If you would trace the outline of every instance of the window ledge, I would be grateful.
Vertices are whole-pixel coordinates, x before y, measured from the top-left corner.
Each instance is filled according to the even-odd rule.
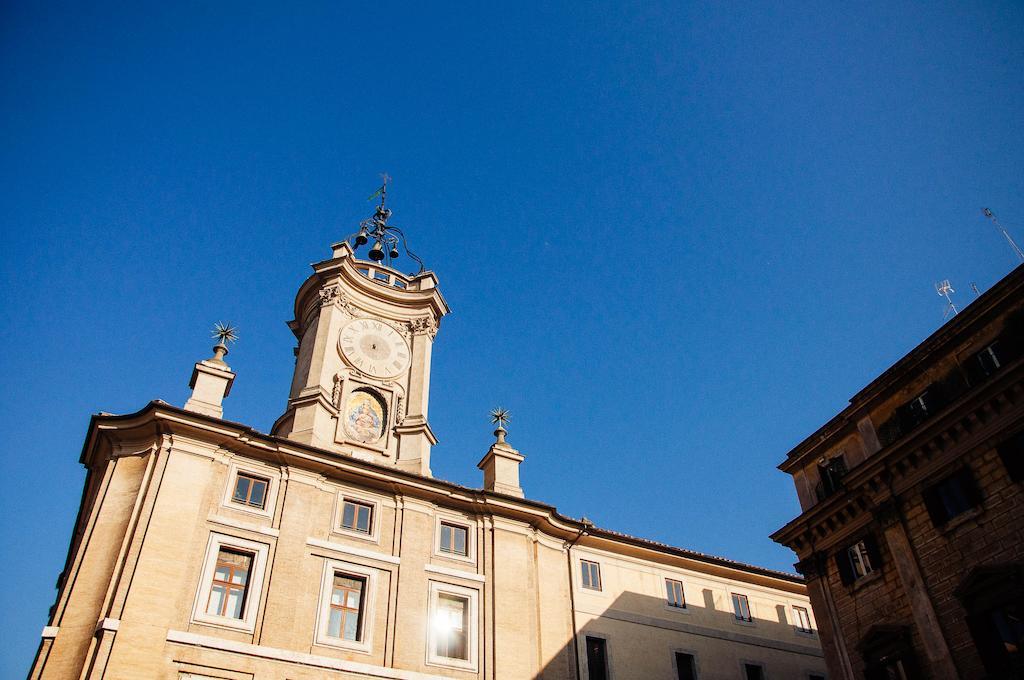
[[[876,569],[870,573],[857,579],[850,585],[853,591],[858,590],[881,579],[881,569]]]
[[[682,607],[670,605],[666,603],[662,605],[664,610],[676,613],[689,615],[691,612],[689,607],[683,606]]]
[[[746,626],[751,627],[756,626],[756,622],[752,620],[747,620],[737,619],[734,615],[733,623],[737,625]]]
[[[938,528],[940,533],[947,536],[956,532],[961,527],[972,522],[984,514],[984,507],[978,506],[964,512],[951,519],[945,524]]]

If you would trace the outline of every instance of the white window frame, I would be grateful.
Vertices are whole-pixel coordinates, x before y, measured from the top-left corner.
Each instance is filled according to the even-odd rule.
[[[876,570],[871,563],[870,557],[865,542],[861,540],[849,546],[846,550],[846,555],[850,565],[851,572],[854,582],[870,575]]]
[[[378,544],[380,543],[380,517],[382,504],[379,498],[346,490],[340,490],[336,497],[335,517],[332,532],[338,534]],[[371,506],[371,525],[369,534],[342,527],[344,504],[347,500],[353,502]]]
[[[734,623],[742,625],[754,625],[755,618],[754,613],[753,604],[749,595],[740,592],[730,591],[730,604],[733,615],[733,619]],[[746,603],[749,620],[739,618],[733,598],[735,596],[742,597]]]
[[[664,576],[663,580],[664,602],[665,608],[671,611],[688,611],[685,583],[682,578],[671,576]],[[679,606],[672,604],[668,599],[667,587],[669,582],[679,583],[683,600],[683,604]]]
[[[477,533],[475,521],[463,516],[444,514],[436,514],[435,519],[433,549],[433,556],[472,564],[476,564],[477,542]],[[440,550],[441,536],[441,523],[464,527],[467,533],[467,555],[460,555],[456,553],[444,552]]]
[[[315,644],[348,650],[368,654],[372,653],[374,605],[377,584],[378,570],[349,562],[332,559],[325,559],[317,614]],[[341,572],[364,578],[365,582],[363,594],[360,641],[352,641],[332,637],[327,634],[329,622],[331,596],[333,589],[335,572]]]
[[[221,533],[211,532],[192,611],[191,622],[253,632],[261,601],[264,576],[269,554],[270,545]],[[253,559],[247,584],[246,599],[243,619],[238,619],[205,613],[209,599],[218,555],[221,547],[253,554]]]
[[[426,661],[428,665],[472,671],[477,673],[478,667],[479,596],[479,590],[444,582],[431,580],[429,584],[429,593],[428,614],[425,627],[426,631]],[[433,633],[432,623],[437,615],[437,604],[441,594],[447,594],[468,599],[469,614],[467,643],[469,660],[463,660],[438,656],[435,652],[435,641]]]
[[[578,567],[577,574],[579,581],[579,586],[581,590],[597,592],[604,592],[604,579],[601,568],[601,564],[598,560],[580,557],[578,561]],[[584,563],[597,566],[597,571],[598,583],[597,587],[585,584],[583,578],[583,567]],[[591,584],[594,582],[591,579]]]
[[[811,606],[804,604],[792,604],[791,609],[794,620],[794,627],[797,633],[810,636],[814,634],[814,623],[811,617]],[[798,609],[803,611],[806,617],[807,623],[807,629],[803,628],[798,611]]]
[[[280,480],[280,474],[277,469],[254,462],[247,461],[243,462],[231,462],[229,469],[228,479],[221,505],[232,510],[243,512],[269,518],[273,517],[277,499]],[[269,480],[264,504],[264,508],[258,508],[232,500],[239,471],[240,472]]]

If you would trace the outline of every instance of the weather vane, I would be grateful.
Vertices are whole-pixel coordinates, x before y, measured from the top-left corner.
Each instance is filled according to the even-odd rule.
[[[370,259],[376,262],[384,262],[388,266],[401,255],[398,248],[400,242],[406,254],[420,265],[419,273],[425,270],[424,262],[408,248],[404,233],[398,228],[387,223],[393,213],[386,205],[387,187],[392,178],[384,172],[381,176],[383,184],[366,200],[373,200],[379,197],[380,203],[376,208],[373,216],[361,222],[359,231],[350,238],[357,249],[373,240],[373,244],[368,254]]]
[[[230,322],[225,323],[220,321],[215,323],[211,337],[219,341],[214,347],[214,360],[223,362],[223,358],[228,352],[227,342],[236,342],[238,339],[237,327],[233,326]]]

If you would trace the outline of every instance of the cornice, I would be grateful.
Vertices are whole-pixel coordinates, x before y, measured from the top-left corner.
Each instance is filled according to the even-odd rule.
[[[1007,301],[1020,300],[1024,295],[1024,265],[1019,265],[991,288],[953,317],[918,345],[849,399],[849,405],[792,449],[778,468],[786,473],[798,466],[798,462],[825,442],[829,442],[851,425],[855,428],[857,420],[876,406],[879,401],[886,398],[910,377],[921,373],[921,365],[928,362],[935,356],[943,356],[950,351],[950,347],[963,339],[1001,314]]]
[[[1019,359],[987,382],[969,391],[937,415],[892,444],[871,455],[868,459],[850,470],[843,479],[844,490],[812,506],[770,536],[772,540],[785,545],[801,554],[817,543],[830,543],[853,527],[873,518],[883,522],[890,518],[900,495],[928,478],[940,475],[959,460],[965,450],[976,447],[1007,427],[1006,420],[1020,414],[1024,400],[1024,359]]]
[[[440,290],[436,274],[426,271],[414,276],[407,276],[396,270],[377,263],[357,260],[348,248],[340,248],[337,257],[312,264],[314,272],[301,285],[296,295],[293,311],[295,321],[289,324],[294,332],[299,332],[295,322],[303,320],[307,308],[320,305],[319,291],[332,281],[341,281],[351,289],[360,293],[372,300],[380,300],[395,306],[412,310],[430,309],[435,324],[451,311]],[[371,280],[357,270],[358,264],[393,274],[408,284],[419,282],[419,286],[429,284],[421,289],[399,288]]]
[[[736,580],[770,583],[779,588],[802,591],[804,580],[799,576],[685,549],[596,527],[560,514],[555,507],[541,502],[468,487],[365,461],[291,440],[261,433],[243,424],[184,410],[161,401],[152,401],[137,413],[122,415],[99,414],[92,417],[82,457],[82,463],[91,468],[99,451],[96,447],[102,438],[101,434],[150,432],[192,436],[242,454],[316,472],[330,472],[332,477],[359,482],[408,498],[446,504],[470,513],[499,516],[513,521],[524,522],[559,540],[569,541],[584,533],[590,541],[600,541],[606,550],[617,545],[619,551],[642,551],[649,559],[682,558],[696,570],[701,565],[715,567]]]

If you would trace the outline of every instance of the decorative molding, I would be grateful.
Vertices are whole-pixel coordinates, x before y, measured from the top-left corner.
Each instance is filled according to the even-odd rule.
[[[238,529],[251,531],[274,537],[278,537],[280,533],[278,529],[264,526],[227,517],[221,515],[211,514],[206,518],[209,522]]]
[[[408,322],[410,331],[413,335],[419,335],[428,334],[433,341],[437,331],[437,324],[427,315],[422,317],[415,317]]]
[[[405,417],[405,395],[399,394],[396,399],[395,414],[395,423],[399,425],[403,424]]]
[[[52,639],[56,637],[59,631],[59,626],[43,626],[41,634],[41,638],[46,639]]]
[[[208,648],[227,652],[333,670],[354,673],[376,678],[386,678],[394,680],[450,680],[446,676],[442,676],[378,666],[271,647],[229,640],[216,637],[168,629],[166,640],[169,642]]]
[[[486,576],[469,571],[438,565],[430,564],[426,564],[423,568],[425,572],[433,573],[484,583],[486,582]]]
[[[308,537],[305,543],[309,546],[323,549],[342,554],[370,559],[397,565],[401,563],[399,557],[375,551],[353,547],[334,542]]]

